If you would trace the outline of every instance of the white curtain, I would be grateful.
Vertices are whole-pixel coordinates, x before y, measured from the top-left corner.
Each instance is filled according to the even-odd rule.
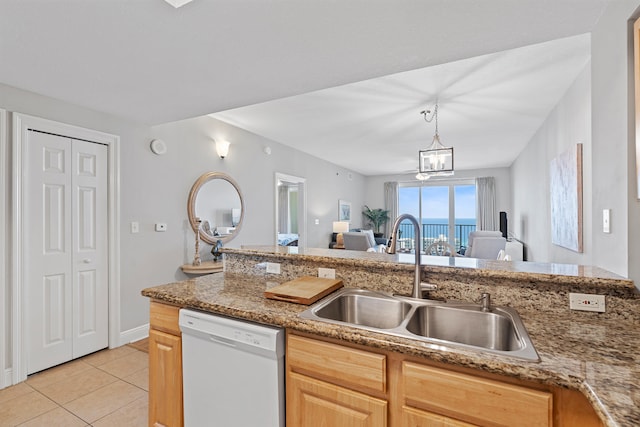
[[[477,230],[495,231],[499,229],[497,216],[495,192],[495,181],[494,177],[483,177],[476,179],[476,206]]]
[[[384,182],[384,188],[385,210],[388,210],[390,219],[385,226],[385,236],[390,237],[393,222],[399,214],[398,199],[398,182]]]

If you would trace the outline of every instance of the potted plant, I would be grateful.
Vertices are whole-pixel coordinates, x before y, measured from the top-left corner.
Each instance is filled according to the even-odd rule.
[[[382,233],[380,231],[380,227],[386,223],[389,219],[389,211],[380,208],[372,209],[365,205],[362,214],[372,226],[375,231],[374,235],[377,237],[382,237]]]

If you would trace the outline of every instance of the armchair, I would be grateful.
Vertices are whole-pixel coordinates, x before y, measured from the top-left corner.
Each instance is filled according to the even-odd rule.
[[[500,250],[504,250],[506,245],[506,240],[499,231],[474,231],[469,233],[467,249],[466,248],[465,256],[467,257],[483,259],[497,259]]]

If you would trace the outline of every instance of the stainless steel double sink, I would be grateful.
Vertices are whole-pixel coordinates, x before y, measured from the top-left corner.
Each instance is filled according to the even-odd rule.
[[[454,349],[458,347],[508,356],[528,361],[540,361],[539,357],[517,312],[509,307],[492,306],[489,311],[483,311],[481,305],[472,303],[423,300],[400,296],[393,296],[378,292],[368,290],[344,288],[326,298],[314,306],[300,314],[302,318],[349,326],[430,343],[435,346]]]

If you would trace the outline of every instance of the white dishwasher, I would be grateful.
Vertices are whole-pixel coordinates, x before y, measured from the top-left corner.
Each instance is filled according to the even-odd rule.
[[[184,427],[220,426],[225,427],[285,427],[284,368],[284,333],[283,329],[247,322],[187,309],[181,309],[179,317],[179,323],[182,335],[184,414]]]

